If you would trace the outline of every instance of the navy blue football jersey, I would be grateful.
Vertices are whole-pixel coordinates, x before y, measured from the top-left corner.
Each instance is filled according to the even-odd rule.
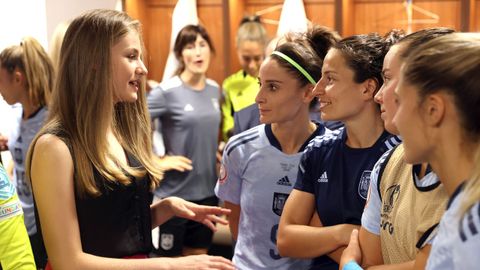
[[[351,148],[346,145],[346,130],[342,128],[331,133],[316,137],[309,144],[301,158],[297,180],[294,188],[298,190],[311,193],[315,195],[316,208],[323,226],[331,226],[345,223],[359,225],[361,224],[361,217],[365,204],[368,192],[370,180],[370,175],[375,164],[383,153],[400,143],[400,139],[384,131],[374,145],[368,148]],[[326,256],[322,256],[315,259],[313,269],[338,269],[338,264]]]

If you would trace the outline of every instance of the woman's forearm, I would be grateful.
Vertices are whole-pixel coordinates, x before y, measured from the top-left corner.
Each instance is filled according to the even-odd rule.
[[[165,198],[151,205],[150,208],[151,212],[152,228],[155,228],[172,218],[174,214],[171,208],[168,198]]]
[[[307,225],[295,225],[291,224],[286,226],[283,230],[279,231],[277,240],[277,244],[279,251],[282,256],[297,258],[312,258],[327,254],[346,244],[343,236],[344,232],[344,228],[340,225],[324,227],[314,227]]]

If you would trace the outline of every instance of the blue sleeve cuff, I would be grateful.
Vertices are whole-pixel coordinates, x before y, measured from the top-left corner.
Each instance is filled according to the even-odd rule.
[[[344,265],[343,269],[341,270],[364,270],[353,260]]]

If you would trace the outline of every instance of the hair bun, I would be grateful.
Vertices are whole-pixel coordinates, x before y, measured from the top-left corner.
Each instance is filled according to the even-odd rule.
[[[261,21],[260,16],[256,15],[246,15],[248,16],[244,16],[240,22],[240,25],[242,25],[242,24],[250,22],[261,23]]]

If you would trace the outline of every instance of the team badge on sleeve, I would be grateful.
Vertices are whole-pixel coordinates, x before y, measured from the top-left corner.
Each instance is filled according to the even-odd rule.
[[[227,171],[223,163],[222,163],[220,167],[219,175],[219,179],[218,180],[220,184],[224,184],[226,182],[227,178]]]
[[[361,175],[358,187],[358,194],[364,199],[368,198],[367,197],[370,183],[370,178],[371,172],[370,170],[366,170],[364,171],[363,171],[362,175]]]

